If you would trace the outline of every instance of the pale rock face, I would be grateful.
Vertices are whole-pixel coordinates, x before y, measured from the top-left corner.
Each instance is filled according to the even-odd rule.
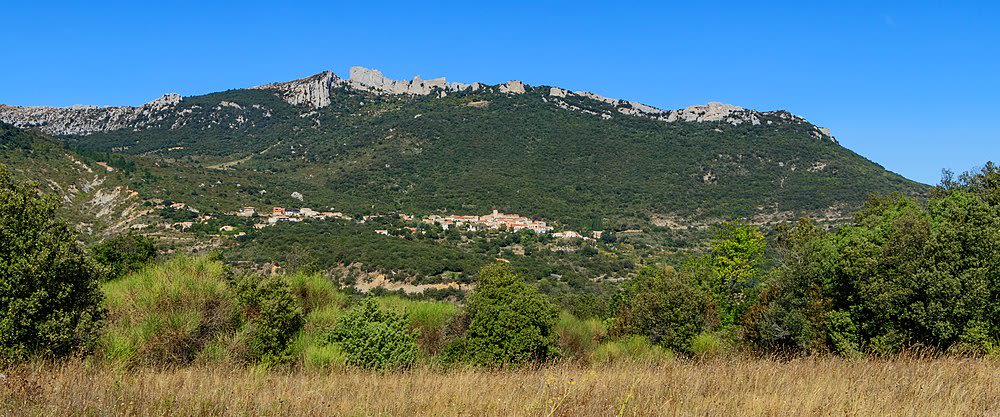
[[[423,80],[418,75],[411,81],[394,80],[386,77],[379,71],[358,66],[354,66],[350,70],[349,85],[355,89],[399,95],[407,94],[418,95],[428,95],[435,91],[460,91],[472,88],[474,90],[479,89],[478,82],[472,86],[460,83],[448,83],[444,77],[427,80]]]
[[[0,105],[0,121],[24,128],[38,127],[46,133],[63,135],[70,134],[87,134],[100,131],[110,131],[128,128],[139,129],[163,120],[167,113],[178,105],[183,100],[179,94],[167,94],[155,100],[137,107],[127,106],[104,107],[79,105],[68,107],[29,106],[23,107]]]
[[[718,102],[711,102],[706,105],[702,105],[690,106],[682,110],[677,113],[677,118],[686,121],[697,121],[701,122],[708,121],[722,121],[733,113],[745,111],[743,108]]]
[[[550,90],[549,95],[553,97],[557,97],[564,98],[567,96],[567,91],[556,87],[551,87]]]
[[[308,105],[314,108],[321,108],[330,104],[331,90],[336,87],[344,85],[345,81],[337,76],[331,71],[327,71],[313,76],[287,82],[270,84],[254,87],[252,89],[265,89],[276,90],[281,98],[292,105]]]
[[[520,81],[516,80],[513,80],[499,86],[499,90],[501,93],[522,94],[526,92],[524,84]]]
[[[304,197],[301,193],[297,192],[293,192],[291,195],[291,197],[301,202],[303,201]]]

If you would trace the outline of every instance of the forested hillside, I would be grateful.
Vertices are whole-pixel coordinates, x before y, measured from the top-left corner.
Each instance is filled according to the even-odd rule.
[[[134,155],[158,168],[168,167],[178,173],[143,178],[149,186],[168,198],[206,205],[213,209],[232,209],[231,204],[299,204],[290,198],[292,191],[304,194],[306,204],[358,212],[427,211],[482,212],[494,207],[592,230],[657,223],[707,221],[749,216],[788,218],[803,214],[841,216],[857,208],[870,193],[918,193],[925,189],[844,148],[810,124],[785,112],[754,112],[754,122],[700,121],[665,121],[613,111],[615,106],[582,96],[554,99],[548,87],[527,88],[523,94],[500,93],[495,89],[453,92],[445,96],[391,95],[333,85],[329,104],[320,108],[286,103],[274,92],[264,89],[235,90],[182,99],[177,105],[140,123],[140,129],[121,129],[65,138],[76,148]],[[218,181],[221,169],[229,179],[216,187],[200,186]]]

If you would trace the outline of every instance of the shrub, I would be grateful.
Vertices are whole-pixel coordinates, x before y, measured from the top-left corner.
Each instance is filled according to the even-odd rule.
[[[674,358],[670,351],[660,346],[651,343],[647,337],[638,335],[631,335],[620,339],[606,342],[598,346],[593,352],[590,357],[592,362],[606,364],[637,363],[648,363],[653,364]]]
[[[133,272],[152,261],[156,256],[156,248],[152,238],[131,234],[126,234],[113,237],[95,246],[91,251],[94,260],[105,271],[107,279],[116,279],[128,273]]]
[[[405,319],[393,311],[381,308],[372,298],[365,298],[361,303],[339,319],[330,334],[328,341],[337,344],[347,356],[347,362],[351,365],[372,369],[391,369],[409,367],[414,361],[417,354],[416,335],[409,330]]]
[[[582,320],[567,312],[562,312],[556,325],[556,333],[559,337],[559,347],[564,354],[578,361],[585,361],[589,359],[590,354],[607,334],[606,325],[600,320],[593,318]]]
[[[225,279],[223,265],[204,257],[193,258],[177,257],[155,266],[146,268],[117,280],[102,284],[110,315],[107,330],[101,337],[102,353],[111,360],[129,363],[182,364],[193,362],[198,358],[221,360],[228,359],[231,345],[224,341],[235,332],[238,322],[235,313],[235,295]],[[217,352],[202,352],[211,348]]]
[[[528,285],[505,264],[494,264],[483,268],[479,273],[476,289],[469,298],[466,313],[468,320],[468,329],[465,334],[463,357],[475,364],[488,365],[517,364],[533,361],[545,361],[559,355],[554,328],[558,314],[557,309],[533,287]]]
[[[700,357],[708,357],[719,356],[725,353],[729,350],[728,342],[718,334],[714,333],[703,332],[692,338],[690,345],[690,350],[693,355]]]
[[[765,237],[755,226],[737,223],[726,223],[721,226],[711,244],[711,253],[709,257],[712,268],[711,273],[706,274],[703,285],[709,292],[719,310],[719,321],[724,326],[737,324],[746,312],[756,294],[755,289],[759,280],[760,268],[763,263],[765,246]]]
[[[423,301],[410,300],[394,296],[379,298],[380,304],[388,309],[401,312],[417,335],[417,342],[423,352],[432,355],[439,353],[443,348],[447,338],[446,332],[448,324],[459,312],[458,307],[453,304],[445,302]]]
[[[830,346],[834,352],[847,356],[857,356],[860,352],[858,330],[849,313],[842,311],[830,311],[827,316],[827,335]]]
[[[297,299],[292,295],[289,284],[280,276],[243,275],[235,278],[234,283],[245,321],[243,331],[246,337],[247,359],[268,364],[275,364],[289,361],[293,356],[289,345],[303,326],[302,310]]]
[[[96,283],[100,275],[97,268],[86,258],[76,242],[76,236],[69,226],[56,216],[57,206],[54,199],[39,197],[37,188],[15,180],[0,166],[0,358],[16,359],[35,354],[43,354],[60,356],[91,348],[96,340],[105,312],[101,307],[102,296]]]
[[[617,312],[613,319],[611,329],[612,335],[620,336],[634,334],[648,337],[652,342],[677,351],[690,351],[690,340],[704,328],[707,305],[707,297],[690,278],[671,269],[663,268],[647,268],[642,271],[631,281],[623,286],[619,299]]]
[[[348,296],[340,290],[336,284],[330,279],[320,274],[309,274],[298,272],[285,277],[291,292],[300,302],[304,314],[308,314],[313,311],[323,309],[330,306],[345,307],[347,303]]]

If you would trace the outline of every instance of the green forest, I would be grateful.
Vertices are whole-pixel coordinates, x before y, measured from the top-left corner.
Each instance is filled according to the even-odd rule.
[[[724,355],[737,352],[790,355],[828,353],[849,357],[891,354],[914,349],[961,355],[1000,355],[1000,247],[1000,168],[990,162],[980,171],[946,177],[925,200],[895,194],[872,197],[848,224],[828,230],[807,219],[784,226],[771,236],[747,223],[729,222],[717,228],[705,251],[672,264],[647,265],[631,279],[609,284],[608,308],[589,311],[586,317],[565,309],[534,280],[511,264],[458,254],[426,242],[384,237],[384,245],[372,246],[356,230],[314,230],[315,235],[330,234],[332,263],[351,248],[373,258],[391,253],[401,261],[412,258],[411,269],[431,268],[422,259],[445,258],[450,270],[472,271],[473,290],[457,303],[358,293],[317,272],[260,274],[237,270],[220,261],[225,256],[158,256],[151,240],[127,234],[87,248],[58,214],[58,201],[4,172],[0,176],[0,244],[9,250],[0,253],[0,355],[6,360],[95,354],[103,360],[135,364],[255,363],[270,366],[343,366],[395,370],[423,363],[504,366],[565,360],[588,362],[620,360],[627,357]],[[296,228],[278,236],[291,252],[297,252]]]

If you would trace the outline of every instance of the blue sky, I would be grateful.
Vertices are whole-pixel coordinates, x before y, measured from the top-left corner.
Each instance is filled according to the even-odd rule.
[[[935,184],[942,168],[966,170],[1000,158],[1000,123],[995,105],[1000,96],[1000,2],[845,1],[837,2],[587,2],[504,2],[495,6],[466,2],[285,2],[279,6],[262,2],[31,2],[5,2],[0,35],[0,103],[19,105],[140,104],[168,92],[192,95],[302,77],[330,69],[345,77],[351,65],[374,67],[395,78],[446,76],[451,81],[499,83],[514,79],[625,98],[669,109],[716,100],[759,110],[785,109],[831,129],[843,145],[911,179]]]

